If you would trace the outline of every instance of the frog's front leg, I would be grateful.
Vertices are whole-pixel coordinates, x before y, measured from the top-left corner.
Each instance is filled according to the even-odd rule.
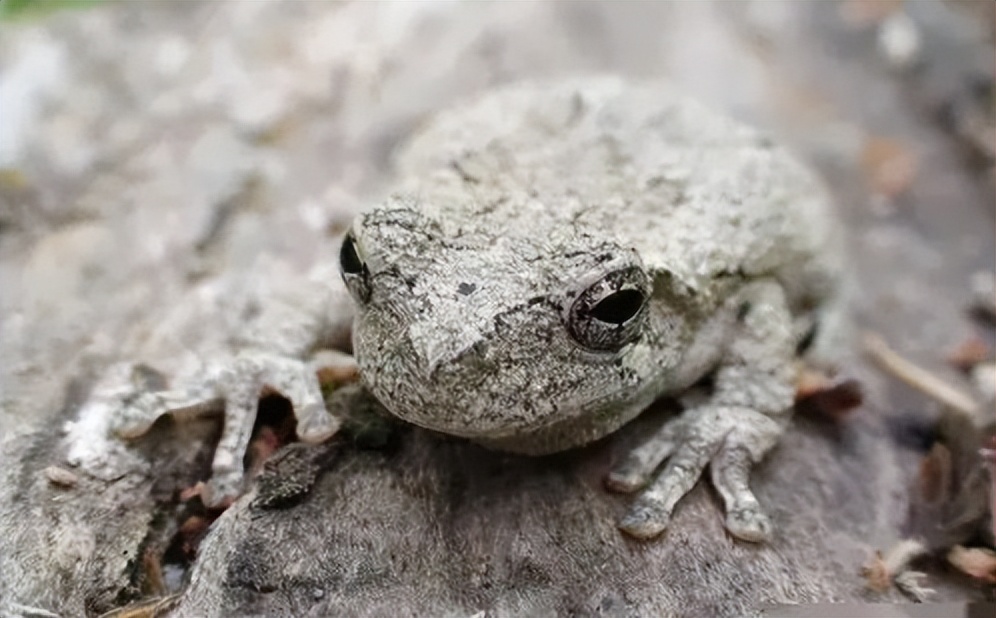
[[[122,413],[115,417],[112,431],[122,438],[133,439],[146,433],[157,419],[168,414],[179,416],[200,413],[210,408],[223,410],[223,429],[212,463],[211,477],[207,485],[205,500],[209,505],[218,505],[241,494],[244,477],[243,457],[250,441],[260,395],[266,390],[272,390],[287,398],[293,406],[298,437],[305,442],[321,442],[335,433],[341,422],[327,412],[314,364],[266,353],[246,351],[227,361],[214,361],[193,377],[189,377],[177,390],[144,392],[126,402]]]
[[[607,482],[610,488],[628,493],[649,484],[620,524],[624,531],[638,538],[650,538],[665,531],[676,504],[695,484],[707,465],[711,467],[711,480],[725,503],[727,529],[731,534],[748,541],[760,542],[770,538],[771,524],[749,486],[749,471],[777,442],[789,421],[794,395],[795,371],[792,321],[782,289],[775,281],[766,280],[748,284],[727,308],[738,312],[737,324],[715,374],[714,394],[705,404],[688,410],[669,422],[629,455],[610,475]],[[654,480],[655,471],[666,458],[668,464]]]

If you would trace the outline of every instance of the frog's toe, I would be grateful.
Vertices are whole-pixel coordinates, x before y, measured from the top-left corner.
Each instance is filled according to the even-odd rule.
[[[330,414],[323,403],[313,403],[295,409],[297,420],[296,430],[300,440],[311,443],[319,443],[325,441],[336,433],[341,425],[341,421]]]
[[[744,508],[727,512],[725,525],[728,531],[739,539],[746,541],[758,543],[770,540],[772,532],[772,525],[770,520],[757,504]]]
[[[606,487],[610,490],[622,493],[631,493],[647,485],[653,478],[655,473],[663,461],[669,457],[676,448],[680,427],[677,421],[681,419],[676,419],[666,424],[642,444],[628,453],[626,457],[614,467],[605,480]]]
[[[202,391],[158,391],[143,393],[131,399],[114,417],[111,423],[111,431],[121,439],[130,440],[136,439],[148,433],[157,420],[166,415],[173,415],[183,418],[194,417],[217,410],[220,406],[221,401]]]
[[[328,413],[317,375],[312,365],[294,359],[276,358],[259,356],[254,359],[262,382],[291,401],[297,421],[296,428],[298,436],[302,441],[313,443],[322,442],[336,433],[341,425],[340,421]]]
[[[244,490],[245,478],[240,465],[239,469],[213,472],[201,495],[204,505],[209,508],[223,508],[227,506],[242,494]]]
[[[713,484],[723,500],[726,508],[726,528],[733,535],[743,540],[753,542],[764,542],[772,537],[772,525],[749,486],[749,480],[752,458],[750,450],[728,439],[711,463],[711,473]]]
[[[634,492],[643,486],[646,482],[643,476],[636,471],[620,467],[611,471],[605,480],[605,484],[606,488],[612,491],[620,493],[630,493]]]
[[[115,416],[111,422],[111,432],[122,440],[135,440],[149,432],[156,420],[167,413],[166,409],[159,410],[151,408],[139,408],[131,405],[126,414]]]
[[[633,506],[625,517],[619,522],[618,527],[624,532],[633,537],[640,539],[651,539],[663,533],[670,520],[670,513],[663,509],[660,504],[649,502],[647,503],[639,503]]]
[[[715,449],[710,442],[694,435],[676,449],[661,474],[639,497],[629,513],[620,523],[620,529],[638,538],[650,538],[663,532],[678,501],[691,490],[707,465]]]

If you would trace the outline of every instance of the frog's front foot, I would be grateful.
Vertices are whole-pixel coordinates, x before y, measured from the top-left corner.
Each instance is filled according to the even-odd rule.
[[[632,451],[608,477],[607,485],[616,491],[630,492],[646,487],[619,527],[637,538],[650,538],[664,531],[679,500],[692,489],[707,465],[711,468],[711,480],[723,500],[726,512],[726,528],[731,534],[746,541],[761,542],[771,537],[772,526],[749,486],[750,469],[775,445],[790,419],[796,376],[793,360],[795,345],[791,331],[792,320],[781,288],[774,282],[761,280],[748,286],[730,301],[726,310],[735,310],[737,324],[714,378],[713,393],[708,402],[689,409],[667,423],[644,443]],[[659,476],[655,472],[665,459],[667,463]]]
[[[763,542],[771,538],[772,525],[749,486],[749,470],[776,443],[785,425],[767,415],[746,408],[722,406],[708,406],[689,410],[667,423],[644,443],[632,451],[610,474],[606,482],[610,489],[628,493],[645,488],[619,525],[622,530],[635,537],[644,539],[654,537],[666,530],[677,502],[691,490],[708,464],[712,482],[724,501],[726,512],[725,526],[731,534],[746,541]],[[655,474],[665,458],[667,462],[662,472]]]
[[[245,472],[242,460],[250,441],[260,396],[268,391],[276,392],[289,400],[294,409],[297,435],[304,442],[320,442],[329,438],[339,429],[340,421],[326,410],[315,365],[301,360],[262,353],[247,352],[238,355],[228,362],[212,363],[199,372],[193,372],[176,390],[146,391],[124,400],[121,414],[116,415],[111,428],[114,434],[123,439],[133,439],[145,434],[159,418],[169,415],[179,418],[214,411],[223,411],[223,430],[212,461],[211,476],[203,496],[208,506],[218,506],[240,495],[243,490]]]

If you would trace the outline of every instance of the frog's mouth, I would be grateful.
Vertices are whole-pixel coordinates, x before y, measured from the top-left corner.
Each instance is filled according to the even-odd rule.
[[[558,419],[531,429],[498,436],[467,436],[471,440],[491,449],[526,455],[544,455],[583,446],[607,436],[638,416],[643,411],[653,403],[655,397],[647,396],[621,402],[616,398],[606,398],[589,406],[568,417]]]
[[[637,416],[656,399],[656,391],[645,389],[622,388],[604,392],[597,398],[578,403],[550,406],[551,413],[541,415],[529,414],[515,414],[513,409],[453,413],[450,407],[444,415],[445,404],[439,403],[400,401],[396,399],[398,392],[378,393],[379,388],[367,387],[392,414],[406,421],[429,430],[470,440],[496,450],[532,455],[542,455],[584,445],[610,434]],[[535,403],[519,402],[523,407],[536,409]]]

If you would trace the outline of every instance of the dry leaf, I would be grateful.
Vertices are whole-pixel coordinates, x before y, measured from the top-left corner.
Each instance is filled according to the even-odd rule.
[[[934,444],[930,451],[921,461],[918,479],[918,488],[919,494],[927,503],[936,503],[942,500],[949,500],[950,496],[952,473],[952,460],[950,451],[946,446],[938,442]]]
[[[947,356],[947,361],[952,365],[959,369],[966,371],[991,357],[991,351],[988,346],[982,339],[977,336],[973,336],[964,340],[949,352]]]
[[[799,401],[828,388],[832,385],[832,378],[823,372],[808,367],[802,369],[799,373],[796,383],[796,401]]]
[[[179,602],[180,597],[179,593],[169,596],[143,600],[127,606],[113,610],[101,615],[100,618],[161,618],[169,615],[175,609]]]
[[[201,538],[216,517],[211,518],[194,515],[186,519],[180,527],[177,533],[181,540],[181,548],[185,556],[192,558],[196,553]]]
[[[869,563],[862,567],[861,574],[867,580],[867,584],[870,589],[876,592],[884,592],[890,589],[892,582],[892,576],[886,564],[880,551],[876,551]]]
[[[974,578],[990,583],[996,584],[996,552],[987,548],[966,548],[959,545],[952,548],[947,556],[948,562],[964,573]]]
[[[142,555],[142,565],[145,576],[145,586],[152,595],[158,596],[162,596],[166,594],[167,588],[163,574],[161,556],[157,549],[152,547],[147,547]]]
[[[861,385],[857,380],[845,377],[831,378],[822,373],[810,369],[806,369],[801,372],[796,385],[796,408],[799,412],[824,417],[836,421],[840,421],[850,412],[863,403],[863,393]]]
[[[862,164],[869,186],[873,192],[891,199],[903,193],[909,188],[917,173],[918,167],[917,157],[908,146],[897,140],[883,137],[870,137],[865,143],[862,154]]]
[[[205,484],[199,481],[194,486],[181,490],[179,496],[179,500],[182,502],[188,501],[196,497],[201,496],[205,488]]]

